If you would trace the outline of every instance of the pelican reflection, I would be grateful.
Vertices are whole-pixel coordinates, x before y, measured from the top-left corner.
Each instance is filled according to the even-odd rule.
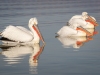
[[[32,73],[38,73],[36,71],[38,64],[38,60],[40,55],[43,51],[45,45],[40,46],[40,44],[36,44],[32,45],[33,44],[23,45],[14,45],[16,46],[12,45],[8,44],[9,45],[0,45],[0,47],[2,50],[1,54],[5,56],[3,59],[3,60],[7,62],[7,65],[9,65],[21,63],[21,60],[24,59],[25,54],[26,55],[30,55],[29,58],[29,63],[30,69],[29,69]],[[35,72],[34,71],[35,69]]]
[[[68,48],[72,47],[75,48],[79,48],[84,45],[84,43],[94,39],[91,38],[93,37],[56,37],[63,45],[64,48]]]

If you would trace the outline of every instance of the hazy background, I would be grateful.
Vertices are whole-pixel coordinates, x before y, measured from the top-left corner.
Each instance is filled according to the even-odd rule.
[[[20,25],[26,28],[28,28],[28,22],[30,18],[35,17],[38,19],[39,25],[38,23],[41,32],[43,36],[46,43],[46,47],[45,45],[43,52],[40,55],[38,61],[38,66],[34,66],[34,64],[30,66],[29,59],[32,53],[30,52],[33,52],[34,54],[34,48],[27,47],[26,49],[26,47],[20,48],[22,47],[14,48],[10,48],[10,50],[6,51],[8,52],[7,56],[6,54],[7,53],[3,54],[1,53],[3,52],[7,52],[0,48],[1,55],[0,53],[0,75],[12,75],[10,74],[16,75],[20,75],[18,74],[25,75],[35,75],[33,74],[42,75],[68,75],[68,74],[72,75],[77,74],[84,75],[100,75],[100,35],[99,33],[93,36],[93,40],[89,41],[84,43],[84,45],[77,49],[73,48],[73,46],[72,46],[65,48],[61,42],[56,38],[55,39],[55,34],[62,26],[66,25],[67,21],[73,16],[79,14],[80,14],[85,11],[89,13],[91,16],[95,17],[99,25],[100,23],[100,0],[0,0],[0,31],[2,31],[5,27],[9,25],[13,25],[15,26]],[[95,30],[99,32],[100,30],[100,26],[97,26]],[[16,54],[20,54],[20,56],[18,56]],[[15,57],[12,57],[15,55],[17,56]],[[33,51],[30,50],[30,49],[33,49]],[[23,52],[26,52],[24,55]],[[1,44],[2,44],[1,40],[0,43]],[[25,50],[27,49],[29,51],[27,51]]]

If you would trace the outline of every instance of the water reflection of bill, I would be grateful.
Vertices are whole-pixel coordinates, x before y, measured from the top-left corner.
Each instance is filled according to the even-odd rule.
[[[62,37],[58,36],[60,37],[56,37],[63,45],[64,48],[68,48],[72,47],[75,48],[79,48],[84,45],[84,43],[89,41],[93,39],[90,37]]]
[[[38,72],[37,71],[38,61],[39,57],[42,52],[44,48],[44,45],[41,46],[38,44],[31,45],[33,44],[25,45],[15,45],[14,47],[14,44],[10,45],[10,44],[6,45],[0,45],[0,47],[2,50],[1,54],[5,56],[5,58],[3,58],[5,62],[6,60],[7,64],[8,65],[17,64],[21,62],[21,61],[24,57],[26,55],[31,54],[29,58],[29,64],[30,68],[29,71],[33,74],[37,74]]]

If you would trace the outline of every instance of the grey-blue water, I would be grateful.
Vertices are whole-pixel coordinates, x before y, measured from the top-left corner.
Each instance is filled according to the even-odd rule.
[[[32,55],[35,51],[36,49],[41,48],[38,45],[33,47],[29,46],[21,46],[6,48],[0,48],[0,75],[100,75],[100,35],[99,33],[93,36],[92,38],[93,39],[86,42],[84,42],[77,48],[73,48],[77,46],[74,46],[77,41],[73,40],[75,42],[71,44],[69,44],[69,39],[67,43],[68,46],[63,45],[63,44],[59,39],[55,38],[55,34],[62,26],[66,25],[67,21],[73,16],[77,14],[80,14],[85,11],[89,13],[91,16],[95,17],[99,25],[100,23],[100,0],[0,0],[0,31],[2,31],[5,27],[9,25],[13,25],[15,26],[20,25],[24,27],[28,28],[28,22],[30,18],[35,17],[37,18],[39,23],[38,25],[46,43],[44,49],[42,48],[40,53],[36,59],[38,59],[38,63],[29,62],[33,60]],[[99,32],[100,32],[100,26],[97,26],[95,30]],[[2,44],[1,40],[0,43],[1,44]],[[37,50],[39,51],[41,49]]]

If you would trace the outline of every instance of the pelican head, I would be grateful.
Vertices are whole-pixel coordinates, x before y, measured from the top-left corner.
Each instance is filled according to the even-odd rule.
[[[39,43],[39,39],[42,40],[43,44],[44,42],[45,44],[44,39],[39,29],[38,24],[37,18],[33,17],[35,18],[32,18],[29,20],[29,24],[28,25],[31,31],[33,32],[34,36],[34,41],[36,39],[37,41],[37,38]]]
[[[82,16],[88,15],[88,13],[86,12],[82,12]]]
[[[98,23],[97,23],[95,18],[91,16],[89,16],[87,12],[82,12],[82,16],[83,20],[86,20],[84,21],[88,20],[87,23],[89,21],[91,23],[95,26],[98,26]]]
[[[38,23],[37,18],[33,17],[35,18],[31,18],[29,21],[29,26],[38,25]]]
[[[86,12],[82,12],[82,16],[83,20],[87,19],[88,17],[88,13]]]

